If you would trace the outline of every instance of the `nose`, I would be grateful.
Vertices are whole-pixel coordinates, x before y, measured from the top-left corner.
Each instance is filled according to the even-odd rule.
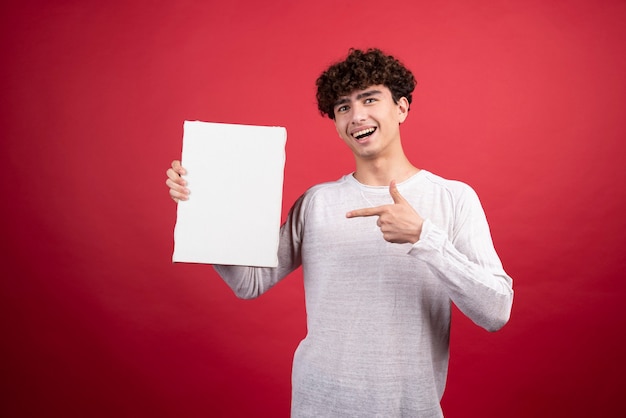
[[[358,102],[352,104],[352,122],[353,124],[357,124],[363,121],[367,118],[367,114],[365,106]]]

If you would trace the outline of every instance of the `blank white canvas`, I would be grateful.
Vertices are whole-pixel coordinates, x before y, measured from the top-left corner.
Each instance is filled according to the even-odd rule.
[[[188,173],[184,176],[190,190],[189,200],[178,202],[176,223],[174,233],[174,246],[173,261],[212,264],[276,267],[281,215],[285,158],[286,128],[276,127],[185,121],[181,163]]]

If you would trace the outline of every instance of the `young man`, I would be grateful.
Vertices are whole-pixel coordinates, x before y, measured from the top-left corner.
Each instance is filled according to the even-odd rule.
[[[303,267],[308,333],[297,349],[293,361],[292,390],[292,417],[325,416],[441,417],[440,400],[443,394],[448,366],[451,302],[480,326],[490,331],[498,330],[508,321],[513,299],[512,280],[505,272],[494,249],[485,215],[475,192],[465,184],[444,179],[412,165],[403,151],[399,127],[407,118],[415,81],[410,71],[394,58],[372,48],[366,51],[352,50],[346,60],[332,66],[317,79],[318,108],[333,120],[338,134],[354,154],[356,170],[338,180],[311,187],[292,207],[280,234],[278,268],[261,268],[234,266],[214,266],[217,271],[239,297],[254,298],[262,294],[299,266]],[[176,201],[188,199],[183,169],[177,160],[167,172],[170,195]]]

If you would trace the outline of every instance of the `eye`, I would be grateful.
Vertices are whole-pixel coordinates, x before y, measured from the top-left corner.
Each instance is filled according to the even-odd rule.
[[[366,98],[364,102],[366,104],[370,104],[376,102],[376,100],[377,99],[369,97],[371,98]]]
[[[342,113],[348,110],[348,106],[346,105],[340,105],[342,106],[338,106],[336,110],[337,112]]]

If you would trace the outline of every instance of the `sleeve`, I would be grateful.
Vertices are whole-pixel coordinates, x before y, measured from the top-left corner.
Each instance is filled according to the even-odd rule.
[[[278,267],[264,267],[241,266],[225,265],[214,265],[215,270],[239,298],[246,299],[252,299],[260,296],[301,265],[301,246],[304,223],[302,213],[303,197],[301,196],[290,210],[285,222],[280,228],[278,252]]]
[[[455,210],[454,232],[452,237],[428,219],[423,224],[420,240],[412,246],[409,254],[424,261],[436,277],[443,281],[449,291],[450,298],[457,307],[475,323],[489,331],[496,331],[506,324],[510,317],[513,299],[512,279],[507,275],[495,250],[486,218],[477,194],[467,185],[459,198]]]

